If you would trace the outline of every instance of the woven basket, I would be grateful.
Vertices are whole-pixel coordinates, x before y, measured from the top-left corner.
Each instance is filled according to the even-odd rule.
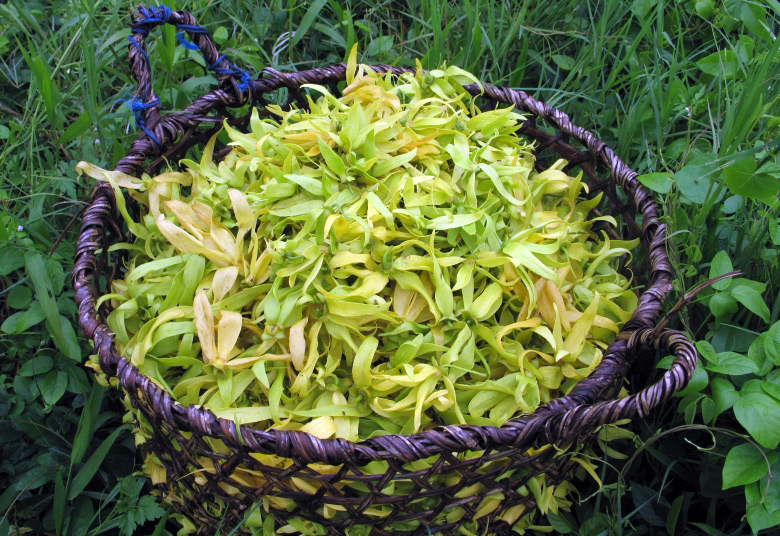
[[[595,135],[571,123],[567,115],[515,90],[485,84],[484,93],[476,86],[465,87],[488,107],[511,104],[529,117],[518,131],[536,141],[537,165],[542,166],[546,158],[564,158],[587,177],[591,192],[604,191],[609,199],[608,213],[623,215],[625,233],[641,239],[645,255],[646,290],[640,295],[638,308],[592,374],[565,396],[539,408],[535,413],[519,415],[501,427],[443,426],[411,436],[380,436],[358,443],[337,439],[321,439],[302,432],[258,429],[218,418],[207,409],[179,404],[117,352],[113,338],[95,304],[122,262],[109,258],[108,246],[121,238],[113,191],[105,183],[98,186],[84,215],[77,244],[73,279],[81,329],[92,339],[102,372],[117,379],[135,409],[134,414],[153,435],[142,449],[155,455],[166,470],[166,481],[159,485],[173,509],[194,522],[202,534],[239,527],[253,505],[261,501],[263,517],[273,516],[277,529],[295,516],[315,521],[335,535],[354,525],[364,525],[359,534],[456,534],[460,524],[473,519],[487,496],[504,495],[500,503],[490,514],[478,518],[478,528],[500,534],[511,534],[515,516],[503,515],[511,508],[524,504],[526,512],[535,505],[526,483],[542,474],[553,485],[572,472],[572,455],[593,439],[600,426],[627,418],[644,417],[687,384],[697,360],[695,349],[681,332],[655,329],[664,299],[672,287],[670,263],[665,251],[665,226],[658,221],[658,208],[650,193],[637,182],[635,174]],[[345,64],[285,74],[267,69],[262,78],[253,81],[218,53],[207,32],[187,13],[161,8],[149,10],[138,7],[130,39],[130,67],[138,83],[138,124],[144,131],[114,168],[128,174],[155,173],[165,161],[176,162],[191,148],[208,140],[225,119],[238,126],[247,125],[248,116],[234,117],[228,111],[251,103],[263,107],[265,94],[286,87],[290,104],[306,105],[299,86],[306,83],[324,84],[339,95],[337,84],[345,79]],[[153,92],[144,41],[150,30],[167,22],[186,32],[217,76],[221,87],[202,96],[182,111],[161,116]],[[654,349],[675,354],[674,364],[659,382],[623,399],[614,398],[635,358]],[[414,492],[404,497],[382,492],[388,484],[398,480],[416,483]],[[257,489],[234,477],[243,468],[263,474],[265,484]],[[265,466],[252,453],[288,458],[288,468]],[[366,513],[371,504],[392,505],[392,513],[384,518]],[[309,494],[290,487],[291,478],[305,479],[318,491]],[[386,470],[375,475],[366,465],[375,461],[386,461]],[[374,71],[400,73],[411,70],[377,64]],[[338,508],[338,515],[326,518],[321,515],[323,504]],[[436,460],[422,470],[413,462],[428,458]],[[460,520],[435,522],[458,510]],[[461,492],[477,483],[484,484],[477,493]],[[364,493],[349,491],[355,483],[363,484]]]

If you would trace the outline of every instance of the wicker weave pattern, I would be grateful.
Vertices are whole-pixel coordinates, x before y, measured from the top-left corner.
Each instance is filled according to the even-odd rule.
[[[671,289],[671,266],[665,250],[666,228],[658,220],[658,208],[649,192],[636,181],[636,174],[593,134],[573,124],[567,115],[536,100],[521,91],[489,85],[465,88],[485,101],[488,107],[511,104],[530,117],[519,130],[537,142],[537,152],[548,151],[583,170],[593,190],[604,190],[611,202],[610,213],[624,213],[629,233],[641,237],[647,260],[647,289],[640,295],[638,308],[594,372],[576,386],[568,396],[553,401],[532,414],[519,416],[501,427],[443,426],[411,436],[382,436],[358,443],[340,439],[319,439],[303,432],[262,430],[220,419],[208,410],[179,404],[116,352],[112,335],[94,307],[98,280],[109,273],[98,262],[97,250],[106,251],[110,236],[119,237],[113,193],[109,186],[98,186],[83,220],[77,245],[73,279],[81,329],[94,343],[103,372],[118,379],[143,421],[153,430],[153,439],[144,446],[165,465],[170,486],[182,501],[173,508],[203,522],[231,527],[238,524],[253,500],[268,496],[293,499],[292,511],[271,508],[279,522],[297,514],[323,524],[335,535],[356,522],[374,525],[375,534],[387,534],[394,521],[420,520],[416,533],[455,533],[458,522],[433,527],[431,519],[458,506],[465,511],[464,519],[471,519],[486,495],[504,493],[502,505],[480,522],[484,524],[514,504],[532,506],[534,497],[517,492],[530,477],[543,473],[551,484],[564,478],[571,465],[570,455],[587,442],[598,427],[624,418],[643,417],[686,385],[695,367],[697,354],[683,333],[654,330],[664,300]],[[222,77],[221,87],[199,98],[181,112],[161,116],[156,105],[144,109],[146,126],[162,146],[142,134],[115,169],[131,174],[156,170],[165,159],[174,161],[215,132],[201,126],[220,124],[224,118],[240,125],[248,119],[231,117],[227,109],[245,104],[246,98],[232,77]],[[305,105],[299,87],[307,83],[325,84],[338,95],[337,83],[345,79],[346,65],[338,65],[286,74],[267,69],[250,92],[257,106],[265,103],[262,95],[286,87],[292,104]],[[671,350],[678,358],[659,382],[625,399],[612,399],[638,351],[652,347]],[[147,102],[155,101],[143,49],[145,32],[135,32],[130,50],[130,66],[139,83],[139,95]],[[393,480],[410,480],[418,485],[410,496],[390,495],[381,491]],[[189,34],[207,59],[214,61],[220,57],[207,33]],[[291,460],[286,470],[261,464],[250,453],[272,454]],[[260,471],[266,481],[259,487],[247,486],[238,475],[243,470]],[[384,519],[367,515],[366,508],[381,503],[393,505],[393,513]],[[292,477],[305,479],[318,489],[313,495],[290,488]],[[325,503],[347,509],[333,519],[322,518],[316,511]],[[193,25],[195,20],[187,13],[172,12],[167,23]],[[381,475],[363,471],[367,462],[386,461],[388,469]],[[472,496],[455,498],[455,493],[479,481],[485,488]],[[409,464],[438,455],[431,468],[416,471]],[[344,485],[357,482],[367,485],[370,493],[359,496]],[[411,70],[378,64],[375,71],[401,73]],[[551,448],[529,457],[526,451],[546,445],[557,445],[562,451]],[[479,456],[466,461],[456,453],[485,451]],[[312,464],[326,464],[334,468],[324,473],[312,468]],[[552,135],[536,125],[539,120],[556,131]],[[601,180],[596,169],[607,169],[609,178]],[[208,475],[204,485],[195,481],[200,473]],[[641,228],[634,223],[634,213],[641,214]],[[622,202],[615,186],[621,189],[628,202]],[[583,149],[576,149],[568,140],[573,138]],[[148,32],[150,25],[136,24]]]

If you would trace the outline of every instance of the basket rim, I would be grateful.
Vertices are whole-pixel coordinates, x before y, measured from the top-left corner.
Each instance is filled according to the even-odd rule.
[[[94,343],[102,371],[110,377],[117,377],[124,390],[137,401],[141,393],[155,417],[180,431],[188,431],[221,440],[235,450],[267,453],[314,463],[362,465],[374,460],[392,459],[409,462],[429,457],[441,451],[460,452],[503,447],[566,443],[601,426],[631,416],[643,416],[683,387],[691,377],[698,355],[685,334],[668,330],[658,333],[654,330],[664,299],[671,290],[671,265],[666,252],[666,229],[658,218],[658,207],[651,193],[636,180],[637,173],[624,164],[604,142],[588,131],[571,123],[568,116],[519,90],[488,84],[464,86],[473,95],[481,95],[499,103],[512,104],[531,117],[521,128],[539,118],[585,146],[593,159],[601,161],[610,171],[610,179],[622,189],[642,216],[642,242],[646,245],[650,267],[648,285],[639,297],[637,308],[616,339],[605,351],[602,362],[567,395],[537,408],[536,412],[518,415],[500,427],[468,425],[443,425],[409,436],[394,435],[380,436],[358,442],[341,439],[321,439],[304,432],[263,429],[217,417],[209,410],[196,405],[182,405],[116,351],[112,334],[96,313],[93,277],[97,268],[96,252],[108,228],[114,227],[115,203],[113,190],[105,184],[98,185],[82,221],[72,276],[80,328]],[[160,155],[188,131],[207,121],[215,121],[208,113],[246,105],[244,95],[218,88],[198,98],[181,111],[146,124],[161,143],[158,147],[144,131],[132,144],[130,149],[114,169],[134,175],[149,157]],[[632,353],[649,346],[671,348],[677,356],[671,369],[656,383],[627,398],[606,401],[604,390],[615,380],[624,377],[632,361]],[[335,83],[346,79],[346,64],[334,65],[290,73],[266,69],[247,94],[253,103],[264,102],[261,95],[285,87],[294,92],[305,83]],[[371,65],[375,71],[399,74],[416,70],[385,65]],[[566,141],[554,140],[553,144],[569,146]]]

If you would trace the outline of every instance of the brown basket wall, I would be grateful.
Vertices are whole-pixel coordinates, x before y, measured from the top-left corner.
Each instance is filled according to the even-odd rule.
[[[635,173],[593,134],[571,123],[567,115],[536,100],[521,91],[486,84],[482,97],[488,106],[513,105],[529,117],[519,131],[537,141],[537,148],[564,158],[583,171],[593,191],[604,190],[610,201],[609,213],[623,214],[626,232],[641,238],[646,258],[646,290],[640,295],[638,308],[592,375],[578,384],[568,396],[553,401],[532,414],[521,415],[501,427],[443,426],[411,436],[384,436],[357,443],[339,439],[320,439],[302,432],[258,429],[224,420],[199,407],[180,405],[116,352],[111,333],[94,305],[103,284],[113,276],[118,262],[105,262],[111,238],[119,239],[114,194],[105,183],[98,186],[83,217],[72,277],[82,330],[93,342],[103,372],[117,380],[154,436],[143,448],[156,455],[167,470],[167,482],[160,488],[177,493],[171,508],[200,523],[200,534],[237,527],[254,502],[268,496],[292,499],[292,509],[270,508],[278,527],[294,515],[321,523],[334,536],[353,524],[369,524],[372,533],[455,534],[459,523],[471,519],[486,495],[503,492],[504,499],[496,510],[478,521],[498,533],[514,533],[506,523],[492,523],[505,510],[519,504],[533,506],[533,495],[522,488],[531,477],[544,474],[550,484],[561,481],[572,468],[571,455],[589,441],[600,426],[626,418],[643,417],[687,384],[698,358],[692,344],[680,332],[654,330],[664,299],[671,289],[671,267],[665,249],[665,226],[658,221],[658,208],[650,193],[637,182]],[[143,133],[115,169],[134,175],[158,169],[164,160],[177,161],[188,149],[205,142],[214,131],[202,125],[220,125],[225,118],[241,125],[248,117],[233,118],[228,111],[249,103],[264,105],[263,95],[287,87],[291,104],[306,105],[298,88],[305,83],[325,84],[338,95],[337,83],[345,79],[345,64],[285,74],[269,69],[244,92],[233,66],[218,53],[210,38],[187,12],[138,10],[131,39],[130,66],[138,82],[138,94],[145,104],[155,102],[144,44],[145,37],[152,28],[168,22],[187,32],[209,65],[216,64],[221,87],[199,98],[181,112],[161,116],[156,105],[144,106],[145,126],[161,145]],[[660,381],[627,398],[613,399],[636,355],[651,348],[672,352],[677,359]],[[261,472],[267,481],[258,489],[234,479],[237,467]],[[405,497],[382,492],[389,482],[402,479],[416,483],[416,491]],[[287,469],[264,466],[251,453],[273,454],[291,460]],[[305,478],[319,489],[313,495],[290,488],[291,477]],[[435,517],[459,507],[465,511],[462,521],[434,524]],[[392,515],[380,518],[365,513],[372,504],[392,504]],[[316,511],[325,504],[346,508],[344,513],[327,520]],[[359,481],[371,491],[361,496],[338,484]],[[436,460],[429,469],[414,470],[409,463],[436,455]],[[365,470],[367,462],[386,461],[388,469],[378,475]],[[459,491],[479,481],[484,489],[470,496],[455,498]],[[400,532],[392,523],[416,521],[419,527]],[[411,70],[378,64],[373,70],[400,73]],[[312,464],[334,465],[333,473],[320,474]],[[556,445],[530,457],[527,449]],[[469,461],[457,453],[483,452]],[[215,452],[214,439],[225,444],[224,452]],[[200,473],[209,475],[204,486],[195,481]],[[456,477],[456,484],[442,484],[447,475]],[[465,89],[477,96],[481,89],[471,85]],[[605,170],[609,177],[601,179],[596,170]],[[635,214],[641,215],[641,229],[635,222]]]

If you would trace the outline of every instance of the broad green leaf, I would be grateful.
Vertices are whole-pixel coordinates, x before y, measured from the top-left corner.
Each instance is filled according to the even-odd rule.
[[[678,521],[680,513],[685,502],[686,497],[684,495],[680,495],[671,503],[670,507],[670,511],[667,517],[665,526],[668,534],[675,534]]]
[[[547,515],[547,520],[553,530],[560,534],[568,534],[574,531],[576,529],[569,520],[562,513],[558,515],[551,513]]]
[[[650,173],[636,176],[639,182],[649,189],[657,193],[666,194],[670,192],[674,182],[670,173],[658,172],[660,173]]]
[[[20,248],[13,248],[6,245],[4,248],[4,254],[0,258],[0,276],[5,276],[20,268],[24,267],[25,263],[24,254]]]
[[[724,251],[719,251],[713,258],[710,266],[709,277],[714,278],[729,272],[733,271],[733,266],[728,254]],[[731,283],[730,279],[725,279],[712,284],[712,288],[719,290],[725,290]]]
[[[730,295],[724,292],[720,292],[711,297],[708,305],[713,315],[717,318],[722,318],[732,314],[736,313],[739,307],[737,300]],[[717,283],[722,283],[727,282],[723,280]]]
[[[640,515],[647,525],[657,526],[661,527],[665,526],[665,522],[657,510],[658,506],[657,492],[651,488],[638,482],[630,482],[631,493],[634,505]]]
[[[32,292],[29,287],[22,285],[18,285],[13,287],[8,291],[6,301],[8,306],[14,309],[26,309],[30,305],[32,298]]]
[[[84,495],[80,495],[73,502],[72,512],[68,521],[68,536],[76,536],[88,533],[94,514],[94,508],[92,499]]]
[[[39,354],[24,362],[17,372],[17,376],[27,377],[45,374],[53,368],[53,363],[52,358],[46,355],[41,355]]]
[[[716,417],[716,404],[712,398],[704,396],[700,401],[702,420],[706,423],[710,424],[713,423]]]
[[[776,461],[778,460],[777,452],[773,453],[769,453],[768,457],[772,463],[771,468],[771,473],[773,477],[770,481],[768,475],[762,478],[759,482],[763,495],[764,503],[769,511],[774,512],[780,509],[780,482],[773,476],[779,474],[780,474],[780,461]]]
[[[684,389],[677,393],[676,397],[684,397],[692,394],[701,392],[709,383],[709,377],[704,367],[701,362],[697,362],[694,372],[689,382]]]
[[[45,403],[48,405],[53,405],[60,399],[67,389],[68,378],[66,372],[61,370],[51,370],[45,375],[40,383],[40,391]]]
[[[765,381],[762,381],[761,384],[762,389],[768,394],[772,396],[777,400],[780,401],[780,369],[775,369],[767,375]]]
[[[715,187],[712,183],[717,167],[717,155],[712,154],[710,155],[702,155],[693,159],[678,171],[674,174],[674,181],[682,195],[692,202],[700,204],[705,202],[709,189]]]
[[[372,39],[369,43],[366,49],[366,57],[375,57],[388,52],[392,49],[394,40],[392,35],[384,35]]]
[[[766,21],[766,8],[762,5],[743,3],[740,10],[739,15],[746,28],[758,38],[769,43],[773,42],[773,38]]]
[[[731,408],[739,397],[739,395],[731,381],[725,378],[714,378],[710,384],[713,399],[715,403],[715,415],[716,417],[723,412]]]
[[[14,313],[7,317],[0,326],[0,331],[9,334],[24,332],[43,321],[46,317],[40,303],[35,299],[27,310]]]
[[[728,78],[735,76],[740,71],[740,63],[734,51],[730,50],[721,50],[708,55],[695,63],[704,73],[716,76],[721,76]]]
[[[212,37],[217,44],[221,45],[225,43],[229,37],[227,29],[223,26],[219,26],[213,33]]]
[[[61,98],[58,86],[54,83],[55,79],[48,65],[39,54],[32,56],[32,53],[26,53],[26,48],[22,47],[20,51],[31,72],[36,83],[38,92],[45,106],[50,126],[57,130],[61,130],[62,120],[62,110],[60,104]],[[29,48],[35,50],[34,45]]]
[[[780,442],[780,402],[764,394],[756,393],[750,393],[742,396],[734,403],[734,412],[739,422],[761,446],[774,450]]]
[[[772,462],[768,460],[765,454],[754,445],[750,443],[740,443],[731,448],[728,453],[725,460],[722,471],[722,489],[726,489],[737,486],[744,485],[757,481],[767,474]],[[778,453],[768,453],[776,459]]]
[[[72,320],[60,314],[59,318],[61,329],[63,336],[63,343],[65,346],[65,350],[63,353],[67,356],[77,361],[81,359],[82,355],[82,349],[78,342],[74,325]]]
[[[632,13],[637,17],[641,19],[645,18],[650,12],[657,4],[657,0],[637,0],[636,2],[632,3],[631,8]]]
[[[574,66],[574,59],[569,56],[557,54],[552,54],[551,58],[556,65],[562,69],[567,71],[571,70]]]
[[[732,193],[751,199],[756,199],[770,205],[777,201],[780,188],[780,183],[777,179],[770,176],[756,173],[757,164],[756,160],[752,155],[732,163],[723,169],[723,176],[726,184]]]
[[[753,340],[748,348],[747,355],[756,365],[758,369],[757,375],[762,376],[766,376],[774,367],[774,363],[772,359],[765,350],[766,345],[765,343],[768,337],[768,333],[764,332]]]
[[[746,356],[738,353],[728,351],[719,353],[716,361],[707,363],[706,368],[710,371],[728,375],[741,375],[754,373],[758,373],[758,367],[755,362]]]
[[[780,320],[771,326],[763,338],[763,350],[767,357],[773,361],[776,365],[780,365]]]
[[[732,296],[749,310],[761,318],[763,321],[768,323],[770,318],[770,312],[760,293],[754,289],[746,285],[736,285],[729,291]]]
[[[762,503],[764,486],[759,482],[750,484],[745,487],[745,495],[747,506],[747,512],[746,517],[751,529],[753,533],[757,533],[762,530],[776,528],[780,523],[780,510],[774,509],[771,512],[767,507],[767,505]]]

